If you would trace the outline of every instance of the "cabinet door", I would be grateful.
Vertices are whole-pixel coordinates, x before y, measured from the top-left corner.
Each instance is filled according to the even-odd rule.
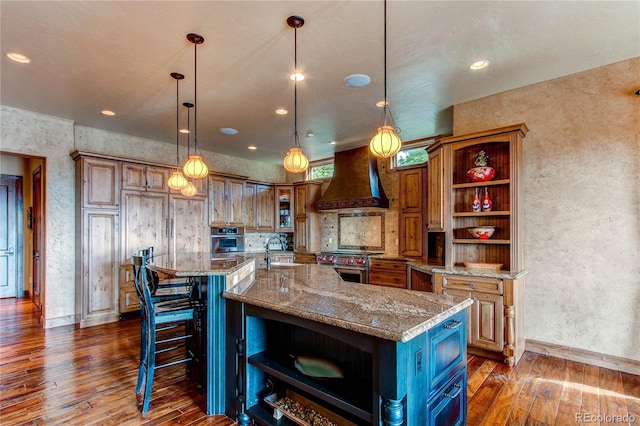
[[[403,213],[401,216],[399,233],[400,241],[400,253],[405,256],[412,257],[422,257],[424,252],[423,246],[424,242],[423,233],[423,217],[422,213]]]
[[[87,210],[83,211],[82,222],[82,265],[81,288],[82,308],[80,326],[84,327],[117,321],[119,317],[119,267],[120,263],[119,238],[119,215],[117,211],[97,210]]]
[[[296,217],[305,216],[307,213],[309,207],[308,202],[308,187],[305,185],[299,185],[295,187],[295,193],[294,202],[295,206],[294,209]]]
[[[295,220],[294,245],[294,250],[299,251],[309,251],[309,245],[308,236],[309,228],[308,230],[309,224],[307,218],[303,216],[302,217],[298,216]]]
[[[471,345],[473,342],[474,331],[478,326],[477,322],[474,321],[473,306],[467,308],[467,344]],[[466,298],[472,298],[474,301],[474,307],[477,302],[473,296],[473,292],[469,291],[457,290],[446,288],[442,289],[442,294],[447,295],[456,296]]]
[[[225,201],[226,194],[227,180],[224,178],[213,176],[209,176],[209,220],[210,224],[217,224],[222,225],[227,223],[227,204]]]
[[[227,187],[228,194],[227,195],[227,201],[230,208],[228,222],[232,224],[239,225],[243,224],[244,216],[244,197],[245,181],[234,179],[229,179]]]
[[[169,169],[157,167],[146,167],[146,189],[147,191],[168,193],[169,191],[168,183],[169,173]]]
[[[425,168],[418,168],[405,170],[400,172],[399,191],[399,196],[400,212],[411,212],[415,213],[424,211],[424,201],[426,197],[426,193],[424,185],[425,172]]]
[[[245,186],[245,194],[244,217],[244,223],[247,231],[250,230],[257,230],[257,185],[252,183],[247,183]]]
[[[175,262],[176,253],[191,252],[206,252],[210,251],[210,240],[207,209],[207,202],[205,198],[182,197],[175,196],[170,198],[170,225],[171,247],[170,251]]]
[[[272,186],[266,185],[258,185],[258,229],[263,230],[274,230],[274,191]]]
[[[489,350],[502,352],[504,345],[504,316],[503,297],[499,295],[474,292],[474,303],[472,310],[473,320],[476,324],[472,332],[472,345],[481,348]]]
[[[118,208],[120,199],[120,164],[115,161],[87,158],[82,159],[82,180],[81,185],[83,193],[83,207],[100,208]]]
[[[141,249],[153,247],[156,254],[168,254],[168,240],[169,229],[168,206],[168,194],[123,191],[122,200],[122,261],[126,260]]]
[[[443,173],[444,175],[442,156],[442,148],[429,153],[428,172],[428,197],[427,202],[428,230],[441,231],[445,229],[444,217],[443,182]]]
[[[292,232],[294,224],[293,221],[294,216],[293,186],[275,186],[275,197],[274,201],[275,207],[275,227],[276,232]]]

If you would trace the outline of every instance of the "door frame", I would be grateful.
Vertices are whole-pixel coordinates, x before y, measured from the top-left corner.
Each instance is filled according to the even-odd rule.
[[[10,208],[15,209],[16,219],[15,223],[16,231],[16,247],[14,257],[16,260],[16,270],[15,293],[15,298],[23,298],[25,294],[24,287],[24,278],[23,271],[24,267],[23,246],[24,231],[23,226],[24,226],[23,217],[24,211],[23,204],[22,181],[22,176],[0,174],[0,178],[4,181],[8,181],[13,182],[15,193],[15,203],[11,206],[7,206]]]
[[[32,233],[32,246],[31,271],[32,277],[31,294],[33,303],[40,309],[42,309],[43,282],[42,277],[44,276],[42,272],[43,266],[43,231],[42,226],[43,200],[42,193],[44,176],[43,175],[43,166],[37,166],[32,172],[32,189],[31,187],[32,203],[31,227]],[[36,239],[39,250],[38,259],[35,259]]]

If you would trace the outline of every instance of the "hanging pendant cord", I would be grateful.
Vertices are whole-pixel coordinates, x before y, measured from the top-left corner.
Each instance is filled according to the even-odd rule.
[[[179,87],[179,81],[180,80],[176,79],[176,166],[179,167]]]
[[[197,148],[197,142],[198,144],[197,137],[197,45],[197,41],[194,45],[194,106],[195,104],[194,111],[194,151],[195,155],[198,155]]]
[[[297,28],[294,28],[294,146],[299,147],[299,143],[297,127],[297,83],[298,79],[297,60]]]
[[[189,158],[190,154],[190,109],[192,108],[188,107],[187,106],[188,116],[188,121],[187,134],[188,150],[188,154],[187,158]]]
[[[384,116],[384,125],[388,124],[387,123],[387,109],[388,105],[387,98],[387,2],[388,1],[384,0],[384,28],[383,32],[384,44],[384,104],[383,108]]]

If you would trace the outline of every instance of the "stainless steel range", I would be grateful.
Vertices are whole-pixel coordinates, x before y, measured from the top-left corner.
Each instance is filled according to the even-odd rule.
[[[369,256],[378,253],[362,252],[336,251],[331,252],[323,252],[316,256],[317,264],[333,266],[336,271],[341,277],[345,281],[360,283],[368,283],[369,260]]]

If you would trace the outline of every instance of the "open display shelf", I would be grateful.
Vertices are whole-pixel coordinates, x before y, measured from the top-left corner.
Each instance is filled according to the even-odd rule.
[[[303,390],[318,399],[370,423],[372,422],[372,398],[362,389],[371,389],[373,383],[368,383],[359,378],[347,376],[343,379],[315,379],[301,373],[293,367],[291,360],[276,360],[265,351],[253,355],[248,359],[248,363],[258,368],[267,374],[297,389]]]

